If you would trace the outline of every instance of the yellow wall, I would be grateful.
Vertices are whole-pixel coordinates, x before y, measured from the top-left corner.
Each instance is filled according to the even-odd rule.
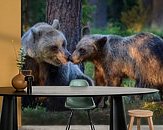
[[[14,44],[17,48],[20,46],[21,27],[21,5],[20,0],[0,0],[0,86],[7,86],[11,84],[11,80],[14,75],[18,72],[18,70],[16,66],[16,59],[13,47],[13,45]],[[14,40],[14,43],[12,44],[12,40]],[[18,49],[17,50],[18,52]]]
[[[16,58],[14,52],[13,46],[11,41],[14,40],[14,44],[18,49],[18,46],[20,46],[21,27],[21,5],[20,0],[0,0],[0,61],[0,86],[9,86],[12,78],[18,71],[16,67]]]
[[[14,52],[13,46],[12,44],[12,40],[14,40],[14,44],[18,52],[20,45],[21,27],[21,0],[0,0],[0,86],[10,86],[12,77],[18,73],[18,70],[16,66],[16,58]]]

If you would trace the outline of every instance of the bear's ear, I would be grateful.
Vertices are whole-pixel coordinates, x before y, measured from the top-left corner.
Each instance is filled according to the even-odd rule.
[[[38,31],[37,29],[33,28],[31,28],[31,31],[34,36],[37,35]]]
[[[84,26],[82,29],[82,37],[85,35],[89,35],[90,33],[90,28],[88,26]]]
[[[41,30],[35,29],[37,28],[33,28],[32,27],[31,32],[33,36],[34,42],[35,44],[35,41],[39,39],[40,38],[42,34]]]
[[[53,22],[52,27],[57,30],[61,29],[60,28],[59,20],[58,19],[54,19]]]
[[[97,47],[98,48],[100,49],[101,48],[105,45],[107,41],[107,37],[105,36],[101,38],[96,41],[95,44]]]

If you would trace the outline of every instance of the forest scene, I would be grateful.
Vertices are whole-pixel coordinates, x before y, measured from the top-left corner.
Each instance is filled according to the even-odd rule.
[[[149,32],[157,36],[161,39],[163,38],[163,7],[162,9],[163,1],[161,0],[94,0],[21,0],[21,30],[22,36],[34,25],[40,22],[44,22],[51,25],[54,23],[53,19],[58,19],[60,24],[59,29],[64,35],[67,41],[67,49],[70,54],[72,54],[76,48],[76,46],[83,36],[83,28],[88,27],[90,31],[90,34],[111,35],[126,37],[140,33],[145,32]],[[23,125],[65,125],[69,116],[70,111],[62,107],[66,98],[64,96],[62,99],[50,98],[37,98],[34,97],[30,98],[26,98],[22,99],[22,121]],[[163,125],[163,105],[162,101],[163,95],[160,95],[160,93],[155,93],[142,96],[124,96],[124,101],[126,109],[126,113],[130,109],[148,109],[153,111],[154,115],[153,120],[156,125]],[[25,68],[33,68],[32,72],[34,73],[34,81],[33,85],[39,86],[46,86],[50,85],[55,86],[68,86],[68,82],[59,78],[55,73],[50,75],[54,77],[53,80],[46,75],[48,75],[46,67],[44,69],[45,64],[41,64],[41,67],[37,65],[37,64],[33,59],[27,58]],[[110,104],[109,99],[97,104],[98,107],[91,111],[92,116],[94,124],[102,124],[107,125],[109,120]],[[78,63],[80,69],[83,73],[94,81],[96,86],[108,86],[103,82],[97,80],[96,73],[96,68],[94,64],[89,61]],[[82,125],[90,123],[85,119],[86,113],[82,111],[75,114],[73,118],[72,124],[80,124]],[[126,77],[125,76],[119,86],[124,87],[133,87],[137,86],[136,80]],[[163,60],[163,52],[157,54],[160,54],[160,59]],[[147,124],[146,120],[142,120],[143,124]],[[155,88],[160,90],[162,93],[162,88]],[[127,117],[127,122],[129,122],[129,118],[126,114]],[[53,69],[52,65],[47,65],[49,66]],[[57,81],[61,81],[61,83],[56,83]],[[66,85],[62,83],[67,83]],[[138,84],[142,85],[143,83]],[[41,71],[41,73],[37,73]],[[56,81],[54,79],[56,77]]]

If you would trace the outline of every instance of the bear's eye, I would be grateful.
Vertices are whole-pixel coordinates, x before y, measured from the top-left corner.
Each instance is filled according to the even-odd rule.
[[[62,46],[64,48],[66,48],[66,42],[64,40]]]
[[[51,32],[47,32],[48,37],[49,36],[52,36],[53,38],[54,34],[54,31],[49,31]]]
[[[58,49],[58,47],[56,46],[51,46],[50,49],[52,51],[57,51]]]
[[[82,48],[80,48],[79,51],[80,54],[83,55],[86,53],[86,50]]]

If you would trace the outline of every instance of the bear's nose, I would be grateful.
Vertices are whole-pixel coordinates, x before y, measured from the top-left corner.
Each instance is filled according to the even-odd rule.
[[[73,62],[72,57],[70,54],[68,57],[68,61],[69,61]]]

